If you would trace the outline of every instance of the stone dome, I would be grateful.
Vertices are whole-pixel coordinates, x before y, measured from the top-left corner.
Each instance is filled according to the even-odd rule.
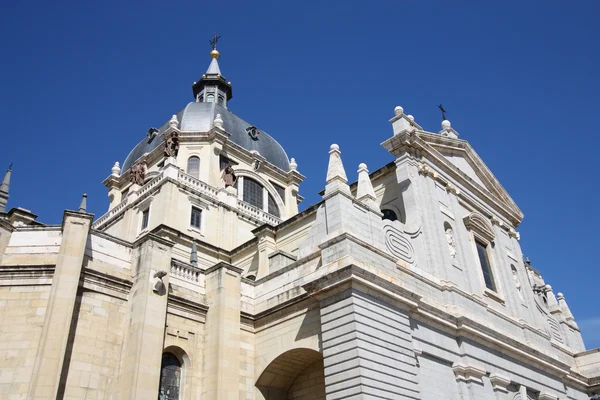
[[[252,125],[217,103],[197,102],[192,102],[176,114],[179,122],[179,130],[184,131],[193,131],[206,132],[211,129],[216,114],[220,114],[223,121],[223,129],[231,135],[229,140],[250,151],[255,150],[269,162],[285,172],[290,171],[289,159],[283,147],[271,136],[259,129],[260,133],[254,138],[245,130]],[[141,156],[152,151],[163,144],[163,134],[169,126],[168,121],[159,128],[159,132],[152,138],[146,138],[136,145],[126,158],[122,166],[123,173],[129,169]]]

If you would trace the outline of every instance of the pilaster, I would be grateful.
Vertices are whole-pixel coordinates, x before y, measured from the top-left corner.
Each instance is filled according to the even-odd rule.
[[[326,400],[349,399],[361,399],[420,398],[416,362],[414,355],[409,318],[407,312],[385,301],[352,277],[345,279],[340,276],[339,285],[328,285],[323,292],[306,286],[320,302],[320,309],[326,392]]]
[[[171,258],[171,250],[173,243],[152,234],[147,234],[134,243],[137,256],[132,265],[133,282],[129,302],[129,313],[128,317],[129,325],[126,330],[121,369],[121,387],[122,399],[151,399],[156,397],[159,389],[160,369],[163,348],[166,317],[168,284]]]
[[[12,233],[15,228],[9,223],[6,220],[0,219],[0,266],[2,263],[3,255],[5,254],[7,246],[10,240]]]
[[[241,295],[241,277],[242,269],[222,262],[206,270],[206,299],[209,306],[206,319],[204,350],[204,370],[203,399],[212,400],[235,400],[239,399],[240,361],[240,317]]]
[[[68,341],[81,273],[85,250],[93,215],[71,211],[65,211],[62,226],[62,240],[54,273],[47,307],[29,388],[27,398],[36,400],[57,398]]]

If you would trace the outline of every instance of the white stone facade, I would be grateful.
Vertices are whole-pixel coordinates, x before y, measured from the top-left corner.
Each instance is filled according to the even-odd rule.
[[[162,145],[141,158],[147,169],[142,185],[131,183],[132,168],[123,171],[117,163],[106,180],[110,201],[108,213],[95,219],[84,211],[66,211],[61,226],[42,226],[28,210],[13,209],[0,218],[0,399],[154,399],[167,392],[165,354],[173,357],[177,371],[168,399],[415,399],[430,400],[587,399],[600,389],[600,350],[586,350],[578,327],[562,294],[555,294],[536,269],[523,261],[517,228],[524,215],[468,143],[447,122],[440,133],[426,132],[398,106],[391,120],[393,135],[382,144],[396,160],[370,173],[361,163],[357,183],[348,184],[340,147],[332,144],[322,201],[298,214],[300,174],[294,161],[286,172],[263,157],[232,142],[220,115],[208,131],[181,131],[174,115],[163,134],[176,133],[180,143],[177,156],[165,156]],[[257,182],[263,193],[263,206],[249,204],[244,197],[244,182]],[[221,156],[231,160],[238,187],[224,187]],[[186,167],[191,156],[201,159],[197,177]]]

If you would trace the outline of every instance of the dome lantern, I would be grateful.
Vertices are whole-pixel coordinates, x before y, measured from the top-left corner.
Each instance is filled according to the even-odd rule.
[[[232,97],[231,84],[222,76],[218,61],[220,54],[216,47],[220,37],[215,34],[214,38],[210,42],[212,49],[210,53],[211,61],[205,74],[203,74],[199,81],[194,83],[192,87],[194,96],[197,102],[218,103],[227,109],[227,103]]]

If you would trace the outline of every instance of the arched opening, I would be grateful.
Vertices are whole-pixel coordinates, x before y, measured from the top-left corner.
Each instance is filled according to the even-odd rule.
[[[325,388],[323,358],[321,353],[311,349],[303,348],[288,351],[280,355],[269,364],[262,373],[257,381],[256,386],[267,400],[325,400]]]
[[[398,219],[397,215],[393,210],[389,209],[385,209],[381,210],[383,214],[382,217],[383,220],[397,221]]]
[[[200,161],[199,157],[195,156],[193,156],[188,159],[187,166],[187,173],[195,178],[199,179]]]
[[[162,357],[160,379],[160,383],[158,396],[158,400],[180,400],[180,395],[182,365],[178,358],[173,354],[169,352],[165,352]]]

